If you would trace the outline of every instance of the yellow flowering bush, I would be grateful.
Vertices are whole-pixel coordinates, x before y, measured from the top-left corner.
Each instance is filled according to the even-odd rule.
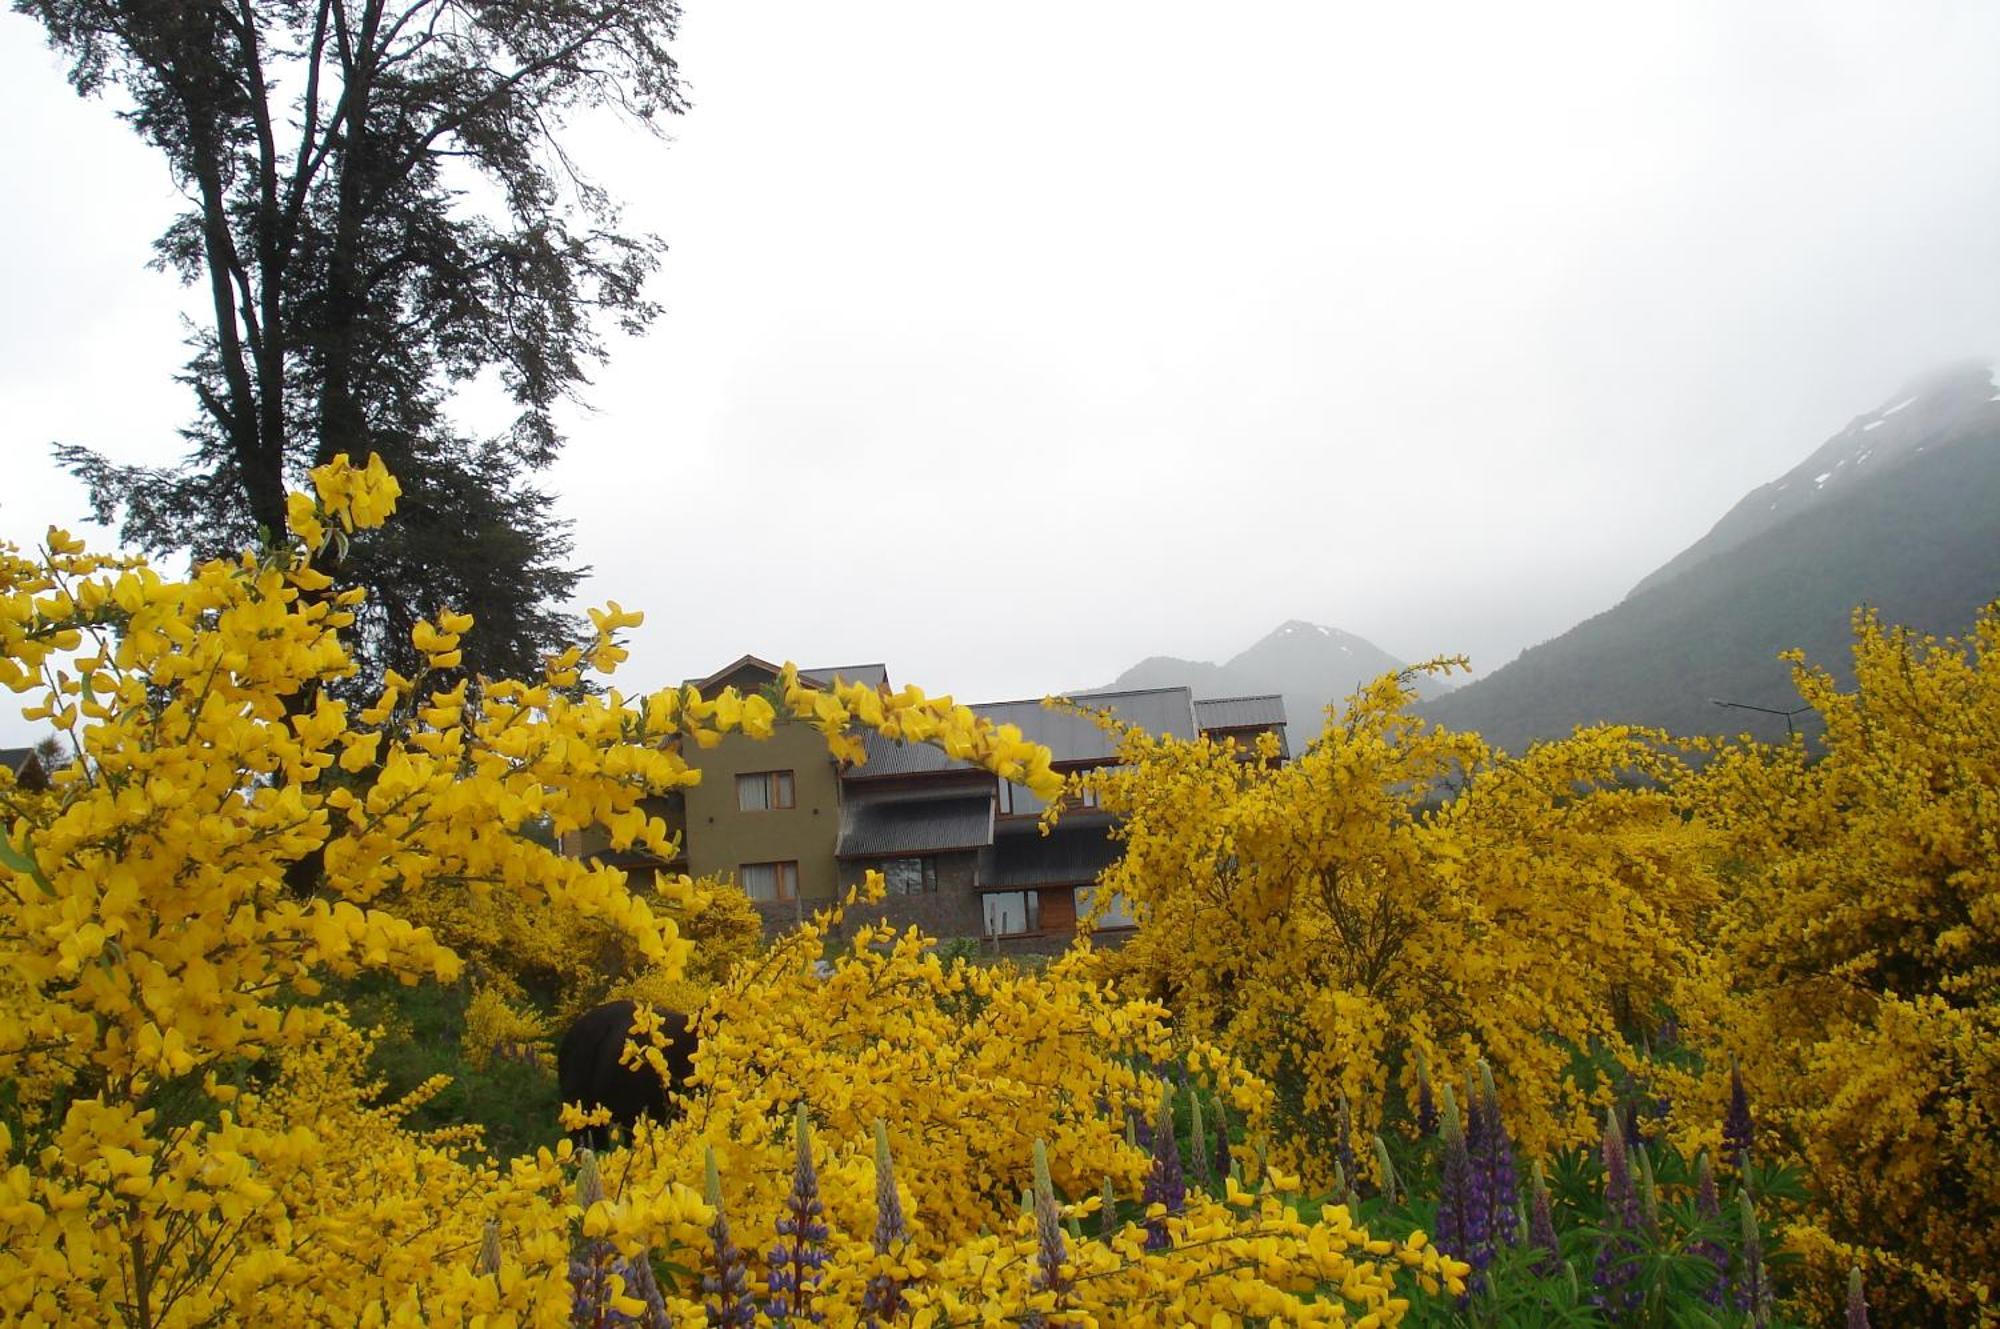
[[[1282,766],[1243,760],[1233,746],[1124,732],[1118,768],[1084,776],[1101,805],[1121,815],[1125,853],[1100,882],[1134,904],[1144,921],[1136,939],[1107,962],[1107,972],[1165,1000],[1177,1017],[1239,1057],[1276,1087],[1284,1113],[1279,1148],[1322,1183],[1342,1145],[1372,1171],[1367,1141],[1379,1128],[1392,1075],[1413,1104],[1421,1061],[1444,1083],[1466,1078],[1480,1057],[1492,1065],[1509,1125],[1532,1153],[1594,1140],[1611,1087],[1573,1074],[1575,1050],[1598,1047],[1629,1060],[1628,1019],[1671,995],[1692,964],[1688,927],[1714,903],[1710,876],[1696,868],[1703,843],[1664,788],[1626,777],[1670,778],[1677,767],[1652,733],[1617,727],[1589,730],[1514,758],[1492,751],[1475,735],[1445,732],[1410,714],[1407,681],[1391,675],[1366,688],[1297,759]]]
[[[1995,1314],[2000,1264],[2000,604],[1986,609],[1966,641],[1937,641],[1886,628],[1871,614],[1857,615],[1853,689],[1799,661],[1794,674],[1802,696],[1825,721],[1824,751],[1729,745],[1688,789],[1690,808],[1716,828],[1731,899],[1718,927],[1715,960],[1679,1003],[1696,1029],[1740,1057],[1762,1117],[1759,1142],[1803,1163],[1811,1182],[1814,1205],[1792,1239],[1825,1272],[1859,1261],[1909,1322],[1984,1323]]]
[[[552,657],[540,679],[452,681],[469,618],[443,611],[411,634],[428,665],[414,678],[357,679],[343,644],[359,601],[315,564],[322,547],[388,516],[397,488],[380,463],[334,460],[287,507],[296,544],[164,577],[140,560],[98,558],[58,530],[35,556],[0,548],[0,679],[79,754],[42,794],[0,790],[0,1316],[21,1324],[558,1325],[573,1323],[595,1278],[592,1315],[652,1313],[647,1288],[684,1322],[704,1314],[682,1270],[715,1269],[724,1301],[743,1270],[723,1259],[725,1213],[759,1244],[779,1230],[787,1118],[802,1104],[824,1134],[829,1322],[853,1323],[890,1305],[913,1323],[945,1323],[949,1305],[991,1309],[1016,1293],[1062,1300],[1080,1268],[1074,1323],[1119,1288],[1169,1323],[1184,1309],[1352,1307],[1367,1322],[1393,1324],[1406,1308],[1395,1278],[1456,1292],[1464,1270],[1422,1243],[1374,1240],[1332,1215],[1305,1222],[1263,1197],[1201,1196],[1152,1216],[1164,1249],[1084,1248],[1036,1284],[993,1243],[1019,1228],[1008,1199],[1028,1183],[1039,1137],[1067,1194],[1092,1195],[1105,1179],[1131,1204],[1146,1157],[1124,1137],[1126,1114],[1158,1093],[1146,1063],[1176,1054],[1255,1124],[1266,1092],[1233,1058],[1171,1034],[1158,1006],[1123,1001],[1094,981],[1083,955],[1035,975],[940,964],[922,937],[866,932],[824,973],[814,929],[755,962],[734,901],[669,882],[656,909],[615,870],[562,856],[553,839],[589,824],[607,828],[614,848],[670,849],[645,800],[699,779],[678,753],[730,733],[769,734],[777,708],[766,698],[674,688],[634,698],[580,687],[585,670],[611,671],[634,615],[615,606],[592,614],[596,641]],[[657,992],[691,980],[713,985],[687,1116],[608,1159],[576,1161],[569,1146],[494,1163],[473,1130],[414,1131],[404,1120],[440,1082],[388,1102],[366,1068],[372,1038],[322,993],[325,980],[378,973],[416,984],[480,975],[475,1022],[484,1032],[542,1033],[508,986],[509,917],[615,938],[635,983]],[[939,747],[1049,797],[1061,789],[1046,751],[918,689],[807,688],[787,669],[775,702],[852,755],[858,727]],[[697,1158],[727,1162],[699,1194]],[[886,1179],[889,1141],[903,1161],[902,1189]]]

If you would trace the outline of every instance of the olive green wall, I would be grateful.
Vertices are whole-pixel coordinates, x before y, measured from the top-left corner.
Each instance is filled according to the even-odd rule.
[[[685,789],[686,851],[690,874],[735,877],[740,864],[798,861],[800,900],[827,901],[835,898],[837,883],[835,852],[839,826],[839,790],[836,768],[820,731],[802,722],[779,721],[770,740],[758,741],[738,735],[726,736],[716,747],[702,750],[689,743],[682,753],[690,766],[703,772],[701,784]],[[736,775],[790,769],[794,776],[794,809],[746,812],[737,810]]]

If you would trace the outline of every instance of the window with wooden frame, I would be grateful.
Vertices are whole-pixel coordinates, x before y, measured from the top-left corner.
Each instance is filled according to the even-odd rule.
[[[794,773],[790,770],[738,774],[736,778],[737,803],[740,811],[788,810],[795,807],[795,788]]]
[[[893,895],[910,895],[935,892],[938,888],[936,858],[925,856],[884,860],[880,865],[887,893]]]
[[[989,892],[983,896],[985,930],[989,937],[1017,936],[1035,933],[1040,930],[1039,906],[1040,900],[1039,893],[1034,891]]]
[[[767,902],[793,900],[798,897],[799,875],[797,861],[743,864],[738,868],[738,882],[751,900]]]

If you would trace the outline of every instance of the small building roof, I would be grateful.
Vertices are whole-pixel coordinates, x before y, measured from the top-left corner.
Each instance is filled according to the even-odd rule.
[[[1195,700],[1194,704],[1197,720],[1202,731],[1276,727],[1287,724],[1283,698],[1279,693],[1264,695]]]
[[[0,748],[0,768],[4,768],[23,788],[40,789],[47,787],[48,776],[43,767],[36,749],[32,747]]]
[[[1016,725],[1025,739],[1048,747],[1057,766],[1102,763],[1115,755],[1115,739],[1098,727],[1091,715],[1044,706],[1039,699],[973,704],[974,713],[996,724]],[[1092,710],[1110,710],[1124,723],[1135,724],[1153,734],[1189,738],[1196,732],[1192,695],[1186,686],[1088,695],[1077,700]],[[867,779],[973,768],[968,763],[954,760],[928,744],[901,743],[869,733],[862,736],[867,762],[847,773],[847,779]]]
[[[836,680],[851,683],[864,683],[879,689],[889,686],[886,665],[882,663],[852,665],[815,668],[801,668],[798,673],[801,680],[822,687],[831,686]]]
[[[939,798],[890,797],[852,800],[843,805],[836,856],[845,859],[887,857],[980,848],[992,841],[993,801],[990,793],[982,793]]]

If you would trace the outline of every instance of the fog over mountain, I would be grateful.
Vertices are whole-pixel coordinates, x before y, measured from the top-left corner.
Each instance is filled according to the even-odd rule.
[[[1365,683],[1408,665],[1367,640],[1334,627],[1292,619],[1222,664],[1153,655],[1124,671],[1101,691],[1156,687],[1188,686],[1199,699],[1276,693],[1284,696],[1291,746],[1295,752],[1319,732],[1325,706],[1342,701]],[[1427,697],[1442,696],[1453,685],[1428,675],[1417,680],[1418,692]]]
[[[1784,716],[1716,705],[1720,700],[1782,713],[1800,704],[1780,651],[1801,648],[1811,662],[1847,678],[1851,612],[1858,604],[1874,607],[1885,621],[1940,635],[1964,631],[1982,605],[2000,596],[2000,394],[1988,367],[1958,366],[1916,380],[1836,434],[1789,471],[1745,496],[1704,537],[1643,579],[1623,601],[1461,690],[1423,706],[1427,716],[1454,727],[1477,729],[1510,751],[1598,720],[1643,723],[1683,733],[1752,733],[1764,738],[1784,737]]]
[[[1222,662],[1290,618],[1356,631],[1408,658],[1464,652],[1482,675],[1611,605],[1745,498],[1921,369],[2000,348],[2000,6],[1952,0],[1695,0],[1663,6],[1549,5],[1033,5],[1007,11],[901,0],[863,6],[690,4],[676,49],[693,102],[658,141],[587,114],[558,132],[575,165],[669,247],[649,294],[666,312],[645,338],[612,334],[588,392],[560,412],[571,442],[545,482],[590,574],[573,609],[614,601],[649,612],[615,684],[630,693],[706,673],[746,652],[803,662],[886,661],[895,681],[970,699],[1033,696],[1112,678],[1149,654]],[[0,172],[18,183],[0,220],[10,318],[0,330],[1,537],[31,548],[52,521],[114,547],[48,446],[74,443],[136,467],[173,464],[202,408],[183,381],[185,315],[213,297],[147,265],[185,202],[179,182],[107,101],[79,99],[33,18],[0,13]],[[504,434],[516,417],[493,382],[441,385],[468,436]],[[0,744],[30,744],[47,728],[0,706]],[[1888,437],[1915,405],[1865,435]]]

